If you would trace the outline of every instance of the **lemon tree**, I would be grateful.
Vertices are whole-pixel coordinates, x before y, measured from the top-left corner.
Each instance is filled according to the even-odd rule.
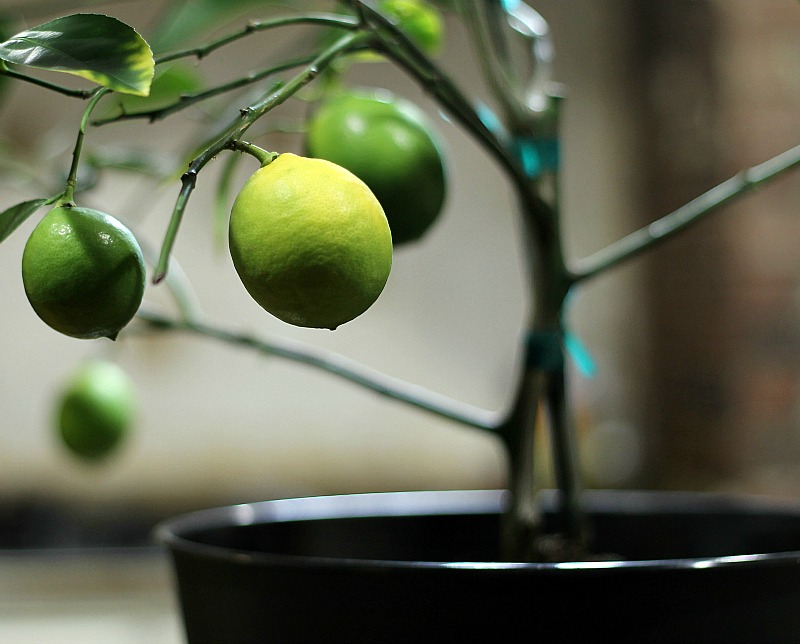
[[[229,228],[230,251],[234,265],[247,291],[263,308],[283,321],[299,326],[334,329],[363,313],[375,302],[386,284],[392,264],[392,241],[389,226],[380,204],[367,186],[349,171],[330,162],[284,153],[254,173],[244,185],[233,204]]]
[[[59,206],[49,211],[33,230],[25,246],[22,259],[22,278],[27,297],[37,315],[52,328],[68,336],[84,339],[103,337],[115,338],[119,332],[132,318],[140,306],[145,287],[145,265],[139,244],[131,232],[112,216],[92,209],[69,206]]]
[[[322,158],[345,167],[364,181],[374,193],[383,207],[390,224],[395,246],[419,239],[429,229],[440,213],[444,204],[446,189],[445,169],[439,145],[425,116],[417,106],[388,92],[363,90],[338,93],[319,107],[309,121],[306,142],[307,151],[310,156]]]
[[[134,387],[126,373],[117,364],[103,360],[95,360],[82,366],[67,382],[58,400],[56,412],[56,422],[58,435],[68,449],[82,459],[97,460],[108,455],[119,446],[134,421],[137,405]]]

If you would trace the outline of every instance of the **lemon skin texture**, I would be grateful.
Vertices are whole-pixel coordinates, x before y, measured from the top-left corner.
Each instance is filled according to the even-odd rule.
[[[22,259],[22,278],[27,297],[37,315],[52,328],[68,336],[84,339],[103,337],[115,338],[120,330],[130,321],[140,306],[145,286],[145,266],[141,250],[133,234],[112,216],[92,209],[61,206],[50,210],[34,229],[26,243]]]
[[[395,246],[419,240],[429,229],[443,209],[446,192],[445,169],[439,145],[433,136],[425,115],[414,104],[385,92],[346,92],[335,96],[321,105],[312,116],[308,125],[306,145],[309,156],[322,158],[345,167],[364,181],[374,193],[382,205],[390,225]]]
[[[96,461],[116,450],[127,434],[136,414],[137,404],[134,388],[126,373],[116,364],[105,361],[93,361],[85,365],[74,374],[61,394],[57,408],[57,424],[58,434],[65,445],[73,454],[85,460]]]
[[[392,261],[392,241],[389,226],[380,204],[367,186],[350,172],[330,162],[284,153],[254,173],[245,184],[233,204],[229,229],[230,253],[237,272],[244,286],[256,302],[279,319],[296,326],[334,329],[362,314],[377,300],[388,279]]]

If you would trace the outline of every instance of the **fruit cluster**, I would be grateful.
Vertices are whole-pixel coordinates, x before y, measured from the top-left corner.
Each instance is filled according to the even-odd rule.
[[[239,279],[256,302],[279,319],[298,326],[334,329],[362,314],[378,299],[390,275],[393,247],[415,241],[428,231],[442,209],[445,195],[445,172],[440,148],[423,113],[413,104],[381,91],[340,91],[321,103],[308,122],[305,157],[287,153],[271,155],[243,186],[232,206],[229,228],[230,251]],[[31,232],[22,257],[22,275],[26,295],[36,314],[54,330],[79,339],[114,338],[137,314],[145,289],[145,265],[141,249],[132,232],[111,215],[65,202],[51,209]],[[119,416],[103,413],[115,391],[120,398],[118,407],[130,406],[123,386],[101,390],[100,382],[110,371],[106,368],[81,373],[79,391],[66,397],[61,414],[61,435],[68,447],[80,455],[95,458],[112,449],[123,433]]]

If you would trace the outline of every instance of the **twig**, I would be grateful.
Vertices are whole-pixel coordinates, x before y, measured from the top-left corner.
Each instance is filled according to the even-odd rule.
[[[124,120],[141,119],[146,119],[152,122],[164,119],[174,113],[215,96],[253,84],[271,75],[307,64],[314,60],[316,54],[310,54],[303,57],[284,62],[256,72],[252,72],[245,76],[192,94],[184,94],[172,103],[161,108],[136,112],[124,113],[94,121],[92,125],[99,126]]]
[[[500,424],[500,413],[475,407],[436,393],[421,386],[392,377],[340,354],[305,343],[280,336],[260,337],[227,329],[202,321],[196,317],[192,319],[176,320],[152,311],[141,309],[137,314],[138,318],[160,329],[181,332],[190,332],[238,346],[250,348],[263,354],[281,357],[318,368],[386,397],[406,403],[444,418],[481,430],[492,431]]]
[[[93,96],[97,88],[85,89],[74,89],[59,85],[48,81],[24,74],[8,68],[3,62],[0,66],[0,75],[4,75],[22,81],[27,82],[52,91],[71,97],[85,100]]]
[[[800,144],[758,165],[742,171],[669,214],[613,243],[579,262],[573,271],[572,278],[574,283],[586,280],[614,267],[671,238],[731,201],[795,168],[800,167]]]
[[[302,24],[312,24],[352,30],[358,28],[359,21],[351,17],[338,14],[323,13],[292,16],[285,16],[273,19],[249,22],[246,26],[235,32],[228,34],[206,44],[166,54],[156,57],[155,62],[159,64],[187,57],[195,57],[199,59],[224,46],[258,32],[291,25]]]

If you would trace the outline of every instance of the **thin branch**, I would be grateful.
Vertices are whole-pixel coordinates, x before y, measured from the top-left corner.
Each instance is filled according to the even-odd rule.
[[[141,119],[147,119],[151,122],[164,119],[174,113],[215,96],[253,84],[271,75],[297,67],[308,64],[314,60],[317,54],[310,54],[303,57],[284,62],[257,72],[251,72],[246,76],[207,89],[201,92],[190,94],[184,94],[171,104],[157,109],[120,114],[95,121],[93,125],[99,126],[124,120]]]
[[[138,318],[160,329],[197,334],[237,346],[249,348],[263,354],[285,358],[320,369],[384,396],[413,406],[447,419],[484,431],[492,431],[500,424],[500,413],[475,407],[436,393],[421,386],[392,377],[340,354],[298,341],[279,336],[260,337],[227,329],[196,319],[176,320],[152,311],[141,309],[137,314]]]
[[[7,76],[21,81],[30,83],[49,90],[71,97],[85,100],[93,96],[97,88],[85,89],[74,89],[63,86],[9,69],[4,63],[0,65],[0,75]]]
[[[154,61],[158,64],[188,57],[203,58],[215,50],[258,32],[291,25],[304,24],[311,24],[351,30],[358,28],[360,22],[352,17],[330,13],[316,13],[296,16],[285,16],[273,19],[249,22],[246,26],[237,31],[203,45],[165,54],[157,57]]]
[[[472,36],[479,54],[479,63],[483,71],[483,76],[486,80],[489,88],[507,116],[519,114],[519,107],[508,88],[508,84],[510,60],[507,44],[501,34],[497,34],[496,13],[504,11],[499,3],[486,3],[482,0],[477,2],[463,3],[459,5],[463,19]],[[521,120],[515,116],[514,121]]]
[[[603,249],[580,261],[572,274],[573,283],[588,279],[616,266],[669,239],[718,209],[729,202],[795,168],[800,167],[800,144],[758,165],[742,171],[681,207],[656,221],[622,238]]]

